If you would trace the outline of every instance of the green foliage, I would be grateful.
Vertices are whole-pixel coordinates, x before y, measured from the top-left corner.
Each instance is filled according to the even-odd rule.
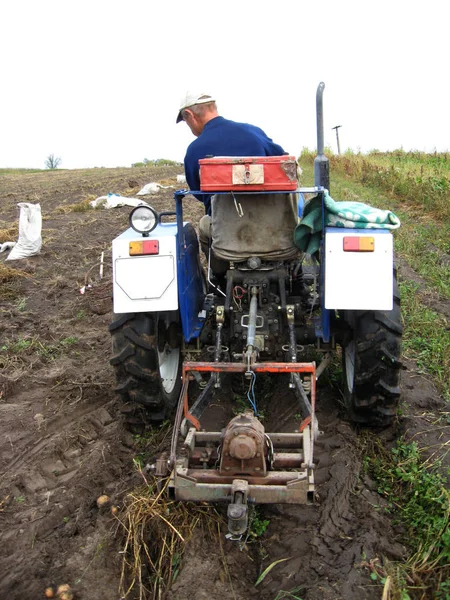
[[[68,337],[61,340],[60,343],[63,346],[67,347],[71,346],[75,344],[79,341],[77,337],[73,336],[68,336]]]
[[[242,397],[244,396],[235,395],[234,399],[233,414],[236,416],[252,409],[249,402],[248,402],[247,398]]]
[[[255,508],[253,512],[249,526],[249,530],[250,534],[253,538],[257,538],[263,535],[266,531],[270,523],[270,521],[266,519],[262,519],[257,509]]]
[[[17,339],[19,340],[9,342],[7,341],[1,346],[0,350],[3,352],[8,352],[14,354],[19,354],[29,349],[32,344],[32,340],[28,339]]]
[[[300,587],[296,587],[289,591],[284,590],[280,590],[277,594],[274,600],[302,600],[302,598],[296,594],[301,592],[302,588]]]
[[[404,325],[403,346],[405,354],[417,361],[418,367],[434,376],[438,387],[443,393],[446,398],[450,400],[450,338],[445,317],[429,309],[422,304],[417,293],[418,285],[411,281],[400,282],[400,288]]]
[[[441,597],[446,598],[445,582],[436,577],[437,573],[450,575],[448,571],[450,563],[450,493],[448,489],[447,478],[443,475],[441,464],[437,461],[433,466],[423,460],[421,452],[416,442],[408,443],[401,441],[390,451],[383,447],[379,440],[375,445],[375,451],[367,456],[366,465],[371,475],[377,484],[379,493],[386,499],[388,509],[393,515],[406,529],[405,541],[413,550],[414,554],[406,566],[406,572],[414,573],[417,581],[421,579],[424,586],[434,588],[433,593],[440,589]],[[426,597],[439,597],[434,594]],[[371,575],[373,579],[379,577]]]
[[[33,173],[38,173],[42,171],[42,169],[10,168],[1,168],[0,171],[0,176],[5,175],[19,175]]]
[[[25,312],[27,299],[26,297],[21,297],[23,298],[18,299],[16,305],[17,310],[21,312]]]
[[[347,153],[340,156],[330,156],[330,172],[338,172],[363,183],[377,186],[384,190],[400,197],[421,212],[425,209],[439,219],[450,219],[450,168],[449,153],[437,153],[429,154],[418,152],[406,152],[402,150],[397,150],[393,152],[383,153],[376,151],[364,155]]]
[[[93,210],[93,208],[91,204],[90,205],[91,199],[87,199],[80,202],[71,206],[71,212],[79,213],[83,213],[88,211]]]
[[[65,353],[67,349],[78,343],[78,338],[71,336],[58,341],[60,342],[50,344],[43,341],[36,337],[26,338],[20,338],[13,340],[4,339],[4,343],[0,347],[0,352],[10,355],[14,355],[33,354],[39,356],[44,359],[50,360]]]
[[[132,164],[131,167],[139,167],[154,166],[158,167],[163,166],[182,166],[182,163],[168,159],[156,159],[150,160],[145,158],[142,162],[137,162]]]
[[[442,581],[439,585],[436,595],[436,599],[439,600],[450,600],[450,579],[449,579]]]
[[[272,569],[278,564],[286,561],[290,559],[290,557],[285,558],[279,559],[271,563],[260,575],[255,583],[255,587],[259,585],[265,578]]]

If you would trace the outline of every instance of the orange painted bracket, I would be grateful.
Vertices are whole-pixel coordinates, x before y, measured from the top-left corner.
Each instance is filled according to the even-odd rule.
[[[311,380],[311,397],[312,415],[302,422],[300,432],[310,422],[315,412],[316,378],[315,374],[316,370],[315,362],[307,363],[290,363],[267,362],[263,363],[255,363],[250,366],[251,372],[282,373],[309,373],[312,375]],[[243,373],[248,371],[248,366],[243,363],[211,362],[202,362],[184,361],[182,375],[184,382],[191,372],[228,373]],[[183,401],[184,411],[185,418],[191,422],[198,432],[201,428],[200,422],[189,412],[188,393],[187,387]],[[309,419],[308,423],[305,422]]]

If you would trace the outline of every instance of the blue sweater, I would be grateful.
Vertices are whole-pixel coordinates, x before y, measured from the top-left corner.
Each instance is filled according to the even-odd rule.
[[[238,123],[219,116],[207,122],[200,136],[189,145],[184,161],[186,179],[190,189],[194,191],[200,190],[199,166],[198,160],[210,156],[280,156],[286,154],[282,147],[275,143],[258,127],[244,123]],[[210,196],[197,196],[205,205],[205,212],[210,215]]]

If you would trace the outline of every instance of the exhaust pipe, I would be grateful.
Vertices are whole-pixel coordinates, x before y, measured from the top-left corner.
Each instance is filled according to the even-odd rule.
[[[317,88],[316,99],[317,140],[317,155],[314,161],[314,181],[316,186],[322,186],[329,191],[330,187],[329,170],[329,163],[328,159],[324,154],[324,137],[323,114],[323,92],[325,85],[322,81]]]

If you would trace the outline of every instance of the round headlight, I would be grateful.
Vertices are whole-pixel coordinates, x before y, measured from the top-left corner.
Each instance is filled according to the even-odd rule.
[[[156,227],[158,219],[158,215],[154,209],[148,206],[139,206],[134,208],[130,215],[130,224],[133,229],[138,232],[144,235],[149,233]]]

